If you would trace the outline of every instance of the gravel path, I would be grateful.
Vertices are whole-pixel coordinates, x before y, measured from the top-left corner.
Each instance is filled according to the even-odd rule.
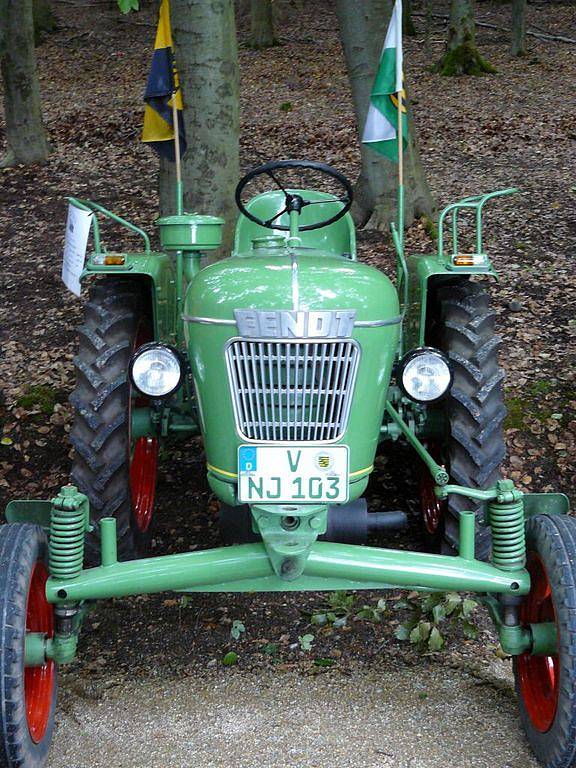
[[[256,675],[229,669],[210,671],[203,677],[191,677],[173,683],[152,679],[131,682],[97,691],[83,691],[78,680],[66,680],[50,768],[190,768],[256,767],[261,768],[388,768],[441,768],[457,764],[469,768],[537,768],[537,764],[524,741],[517,716],[509,664],[497,661],[481,679],[469,669],[383,664],[380,668],[356,669],[349,677],[332,673],[309,676],[278,672]]]

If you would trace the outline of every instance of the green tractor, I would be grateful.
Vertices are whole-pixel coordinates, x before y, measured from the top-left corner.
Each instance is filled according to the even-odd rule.
[[[526,494],[499,475],[504,456],[502,371],[497,358],[499,342],[486,288],[473,276],[496,276],[482,245],[482,208],[489,199],[515,190],[467,198],[440,213],[437,254],[405,257],[401,228],[392,228],[397,252],[396,285],[381,271],[357,261],[351,184],[340,172],[320,163],[288,160],[263,164],[242,178],[235,194],[240,211],[231,257],[205,266],[201,258],[221,245],[223,220],[213,216],[183,213],[181,184],[177,184],[177,214],[158,219],[162,251],[153,252],[147,234],[94,202],[71,199],[72,206],[91,214],[95,246],[82,275],[92,279],[75,364],[72,482],[50,501],[12,501],[6,511],[8,523],[0,528],[0,725],[0,766],[30,768],[44,764],[53,730],[58,666],[74,660],[83,616],[94,600],[165,591],[180,593],[388,589],[475,592],[487,606],[504,650],[513,657],[523,725],[536,754],[548,768],[576,766],[576,526],[562,494]],[[225,547],[146,558],[153,524],[159,449],[164,441],[200,434],[203,438],[208,481],[220,504]],[[411,445],[420,482],[422,524],[429,551],[403,551],[365,545],[370,533],[381,539],[407,522],[403,511],[368,512],[364,496],[378,450],[395,451],[399,440]],[[101,246],[98,213],[136,232],[144,241],[143,252],[109,252]],[[460,219],[471,213],[476,247],[464,253],[459,247]],[[291,174],[313,173],[328,180],[315,190],[286,183]],[[271,188],[250,197],[249,186],[264,182]],[[450,248],[444,246],[445,228],[450,232]]]

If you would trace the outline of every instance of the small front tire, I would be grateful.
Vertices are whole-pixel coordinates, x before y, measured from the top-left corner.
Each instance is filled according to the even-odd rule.
[[[8,524],[0,527],[0,768],[40,768],[45,764],[52,738],[57,691],[57,667],[52,660],[40,666],[25,667],[25,638],[28,631],[52,636],[54,631],[54,607],[46,601],[45,586],[48,575],[47,563],[48,547],[46,536],[40,527],[29,524]]]

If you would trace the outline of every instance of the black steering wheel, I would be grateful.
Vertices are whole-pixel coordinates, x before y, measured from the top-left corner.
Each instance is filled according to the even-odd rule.
[[[342,209],[332,217],[313,224],[306,225],[299,228],[300,231],[307,231],[321,228],[329,225],[343,217],[350,209],[353,199],[353,191],[351,183],[343,174],[326,164],[313,161],[299,160],[285,160],[281,161],[272,161],[254,168],[242,177],[236,188],[235,195],[236,204],[243,215],[252,221],[266,228],[289,232],[290,226],[274,224],[276,220],[285,213],[295,211],[299,213],[306,206],[335,201],[342,204]],[[337,181],[344,190],[344,194],[323,200],[311,201],[305,200],[301,195],[289,192],[284,187],[273,172],[282,169],[300,169],[312,169],[313,170],[329,176]],[[263,220],[248,211],[241,198],[242,193],[247,184],[256,177],[261,175],[268,175],[285,195],[286,205],[280,212],[270,219]]]

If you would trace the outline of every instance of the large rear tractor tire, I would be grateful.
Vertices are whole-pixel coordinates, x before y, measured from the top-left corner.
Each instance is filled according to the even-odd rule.
[[[539,515],[529,520],[527,527],[527,565],[531,578],[531,589],[520,608],[520,618],[523,625],[555,622],[557,630],[557,651],[549,656],[524,654],[514,658],[514,670],[522,724],[531,747],[545,768],[574,768],[576,762],[576,520],[562,515]]]
[[[57,692],[57,667],[51,659],[39,666],[25,666],[25,638],[28,631],[52,637],[54,632],[54,608],[46,601],[45,586],[48,575],[48,546],[46,536],[39,526],[28,524],[7,524],[0,527],[0,768],[42,768],[46,761],[52,738]]]
[[[501,339],[496,335],[494,324],[495,314],[490,307],[490,298],[484,286],[464,279],[438,288],[432,298],[431,324],[428,341],[447,355],[453,368],[454,380],[449,394],[437,407],[444,426],[444,437],[427,443],[435,459],[446,466],[452,482],[465,486],[482,489],[493,486],[500,477],[500,468],[506,453],[503,430],[503,422],[506,414],[502,382],[505,375],[498,362],[498,350]],[[485,514],[485,504],[457,495],[451,495],[446,502],[440,502],[434,497],[432,481],[424,471],[421,483],[421,508],[425,536],[430,547],[454,554],[458,548],[460,511],[471,510],[476,513],[476,557],[488,561],[491,551],[490,529],[482,524]]]
[[[74,360],[77,376],[76,387],[70,398],[76,412],[71,433],[74,456],[71,476],[75,485],[88,496],[94,530],[86,539],[86,562],[90,565],[99,564],[99,521],[104,517],[114,516],[117,521],[118,555],[123,561],[144,555],[149,543],[155,496],[159,443],[156,438],[143,437],[132,442],[130,431],[131,405],[146,405],[142,398],[135,397],[128,378],[129,361],[135,349],[152,339],[152,323],[143,292],[137,283],[123,279],[106,279],[93,285],[85,309],[84,323],[79,328],[79,352]]]

